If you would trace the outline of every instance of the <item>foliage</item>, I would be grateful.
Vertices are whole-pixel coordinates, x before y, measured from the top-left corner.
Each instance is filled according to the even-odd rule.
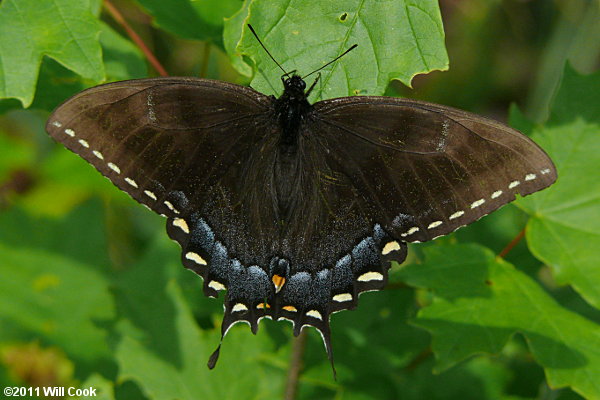
[[[544,126],[534,127],[531,131],[531,136],[550,153],[561,174],[559,182],[555,187],[537,196],[520,200],[517,204],[532,216],[528,224],[527,238],[533,253],[553,269],[559,284],[571,284],[588,302],[596,307],[600,307],[600,253],[589,249],[600,249],[600,181],[591,173],[600,163],[600,118],[594,105],[598,100],[599,74],[582,79],[572,69],[566,68],[562,86],[558,92],[550,118]]]
[[[0,48],[3,54],[0,65],[0,96],[18,98],[25,106],[29,106],[33,98],[33,93],[43,55],[48,55],[69,69],[88,79],[99,82],[105,78],[101,48],[98,38],[100,31],[100,24],[91,11],[90,1],[75,2],[67,0],[59,0],[40,2],[32,0],[23,1],[9,0],[1,3],[0,24]]]
[[[447,68],[448,61],[443,42],[444,34],[439,10],[435,1],[402,0],[393,3],[365,2],[358,4],[352,1],[314,3],[310,2],[289,2],[277,7],[268,2],[252,2],[246,10],[244,20],[240,15],[230,21],[238,26],[242,23],[242,29],[227,37],[228,41],[237,42],[236,53],[247,55],[253,59],[259,73],[254,75],[251,86],[266,94],[279,94],[282,86],[275,78],[281,75],[281,71],[264,52],[245,24],[252,24],[263,41],[286,71],[298,70],[301,75],[307,74],[325,64],[354,44],[361,44],[351,54],[322,71],[322,81],[315,94],[314,99],[339,97],[353,95],[382,95],[391,79],[397,79],[408,85],[416,74]],[[286,29],[279,29],[280,21],[285,21]],[[403,53],[388,57],[401,48]],[[320,32],[316,36],[309,32]]]
[[[49,140],[42,127],[49,112],[70,95],[100,82],[148,76],[145,57],[97,0],[5,0],[0,3],[0,330],[0,383],[7,385],[57,385],[94,386],[105,399],[267,399],[283,397],[293,340],[290,325],[264,320],[255,338],[244,325],[234,327],[224,340],[218,367],[210,372],[205,363],[220,339],[221,301],[203,297],[199,277],[181,267],[179,249],[164,235],[164,222],[121,193],[79,158]],[[364,294],[356,311],[336,313],[331,320],[338,381],[334,381],[318,335],[310,331],[296,398],[377,399],[473,399],[600,398],[600,252],[600,183],[597,172],[600,162],[600,72],[585,76],[566,66],[557,93],[539,101],[552,106],[546,122],[533,122],[513,106],[510,123],[529,135],[546,150],[556,163],[560,179],[553,187],[514,203],[470,226],[431,243],[411,246],[408,262],[391,270],[390,286],[382,292]],[[500,13],[491,2],[478,2],[457,11],[445,3],[444,22],[450,54],[459,54],[448,74],[415,75],[448,68],[441,15],[436,1],[353,2],[237,0],[200,2],[139,0],[139,6],[125,0],[114,2],[162,61],[206,72],[209,77],[248,83],[267,94],[280,93],[280,72],[245,26],[249,21],[284,69],[309,73],[357,42],[358,48],[322,72],[314,99],[358,94],[409,93],[392,79],[417,88],[417,95],[491,113],[489,106],[518,98],[526,95],[526,89],[512,87],[523,68],[533,74],[539,39],[529,47],[515,43],[495,45],[490,41],[513,34],[498,22]],[[526,238],[503,259],[496,255],[526,226]],[[457,31],[479,50],[496,51],[483,57],[462,47]],[[535,3],[519,15],[547,16],[548,9]],[[205,41],[204,60],[194,46],[197,40]],[[598,49],[579,39],[578,48]],[[552,27],[539,23],[537,27],[551,33]],[[188,58],[201,59],[202,65],[194,65]]]

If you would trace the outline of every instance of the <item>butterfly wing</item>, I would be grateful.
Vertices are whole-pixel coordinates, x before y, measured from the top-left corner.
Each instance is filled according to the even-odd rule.
[[[85,159],[118,187],[154,211],[168,217],[167,228],[169,236],[180,243],[183,249],[182,259],[185,266],[197,272],[205,278],[204,289],[207,295],[215,296],[226,283],[221,279],[212,283],[207,277],[209,261],[222,275],[227,273],[220,245],[206,219],[228,212],[221,193],[235,192],[240,180],[229,182],[230,187],[218,184],[228,176],[242,176],[240,170],[259,149],[273,143],[277,138],[268,117],[272,111],[272,99],[248,88],[216,81],[190,78],[157,78],[111,83],[89,89],[76,95],[58,107],[48,120],[47,130],[52,137]],[[225,232],[235,232],[236,222],[229,219],[230,229],[225,225],[221,228]]]
[[[247,321],[255,332],[261,317],[286,318],[294,321],[296,335],[304,325],[313,325],[323,333],[329,351],[329,316],[331,312],[356,306],[359,292],[381,288],[386,282],[388,263],[383,264],[379,246],[389,237],[371,221],[369,206],[346,177],[337,174],[327,163],[326,154],[318,135],[313,135],[311,123],[302,126],[303,141],[293,156],[279,150],[281,132],[273,108],[273,99],[247,88],[208,80],[184,78],[158,78],[113,83],[89,89],[67,100],[49,118],[47,128],[50,135],[89,162],[118,187],[149,208],[167,217],[167,233],[182,246],[182,263],[204,277],[204,293],[215,297],[218,291],[227,289],[222,335],[236,322]],[[405,257],[405,245],[397,245],[386,255],[400,261]],[[276,289],[272,280],[274,275],[283,277],[281,287]]]
[[[51,136],[95,166],[99,171],[136,200],[168,218],[167,233],[182,246],[182,263],[204,277],[204,294],[215,297],[218,291],[227,289],[222,335],[236,322],[247,321],[255,332],[261,317],[284,318],[294,321],[296,335],[305,324],[320,329],[331,359],[329,314],[356,306],[359,293],[384,287],[390,260],[403,261],[406,256],[406,241],[423,241],[450,232],[511,201],[517,193],[525,195],[550,185],[556,178],[554,167],[544,152],[523,135],[503,125],[461,111],[425,103],[378,97],[341,98],[317,103],[299,127],[300,141],[296,151],[282,150],[274,99],[240,86],[193,78],[159,78],[113,83],[89,89],[68,100],[52,114],[46,127]],[[217,351],[208,365],[216,363]]]
[[[556,170],[550,158],[531,140],[519,132],[498,122],[456,109],[428,103],[387,97],[349,97],[323,101],[315,104],[315,130],[319,132],[330,151],[330,163],[341,173],[351,178],[357,189],[373,206],[375,221],[381,224],[384,230],[400,241],[423,242],[451,232],[480,218],[514,199],[516,194],[525,196],[551,185],[556,179]]]
[[[186,206],[185,201],[194,198],[196,203],[204,203],[206,196],[205,189],[218,180],[231,166],[231,162],[266,135],[255,123],[257,115],[268,113],[271,101],[265,96],[248,88],[209,80],[189,78],[157,78],[112,83],[91,88],[74,96],[58,107],[48,120],[47,131],[55,139],[90,163],[117,186],[135,199],[158,213],[173,218]],[[177,198],[178,193],[186,198]]]

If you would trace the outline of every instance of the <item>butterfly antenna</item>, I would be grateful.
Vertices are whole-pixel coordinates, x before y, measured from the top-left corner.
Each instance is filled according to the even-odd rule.
[[[249,24],[247,24],[250,30],[255,37],[259,43],[269,56],[275,63],[283,72],[285,75],[289,75],[275,59],[271,54],[264,44],[262,42],[252,26]]]
[[[308,74],[302,77],[302,79],[304,79],[309,76],[323,69],[329,65],[340,59],[342,57],[358,46],[359,45],[355,44],[353,45],[343,53],[332,60],[326,64]]]

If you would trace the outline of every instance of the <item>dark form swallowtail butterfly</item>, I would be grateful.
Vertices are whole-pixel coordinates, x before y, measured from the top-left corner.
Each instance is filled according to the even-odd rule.
[[[292,320],[296,336],[305,325],[316,327],[322,335],[328,355],[332,361],[329,319],[333,312],[357,307],[360,292],[383,289],[391,261],[403,262],[407,253],[407,242],[429,241],[473,222],[515,199],[546,188],[556,180],[556,170],[550,158],[532,140],[506,125],[461,110],[424,102],[386,97],[367,96],[336,98],[309,104],[305,82],[299,75],[283,76],[284,92],[278,99],[245,87],[214,80],[178,77],[133,80],[106,84],[85,90],[60,105],[49,118],[46,129],[52,137],[83,158],[134,199],[167,218],[167,234],[182,246],[182,264],[202,276],[204,294],[215,298],[220,290],[226,290],[222,337],[235,322],[247,322],[254,334],[262,317]],[[210,368],[216,363],[220,345],[209,361]]]

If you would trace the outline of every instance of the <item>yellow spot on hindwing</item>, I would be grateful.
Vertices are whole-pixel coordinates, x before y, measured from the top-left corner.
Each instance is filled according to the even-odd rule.
[[[157,199],[157,197],[152,191],[146,190],[144,192],[147,196],[156,201]]]
[[[381,273],[372,271],[370,271],[359,276],[357,280],[358,281],[362,282],[377,281],[383,281],[384,277]]]
[[[306,313],[306,316],[312,317],[317,319],[322,320],[322,316],[320,312],[316,310],[311,310]]]
[[[185,256],[186,259],[193,261],[198,264],[203,265],[207,265],[207,262],[198,254],[194,252],[187,252]]]
[[[164,204],[172,211],[177,214],[179,214],[179,211],[174,207],[172,203],[168,201],[164,201]]]
[[[407,235],[410,235],[420,230],[419,229],[418,227],[413,227],[411,228],[407,231]]]
[[[107,164],[109,168],[118,174],[121,172],[119,167],[114,164],[110,162]]]
[[[273,285],[274,283],[276,293],[277,293],[281,290],[284,285],[286,281],[285,277],[275,274],[272,278]]]
[[[248,310],[247,306],[242,303],[236,303],[232,308],[232,312],[237,312],[246,311]]]
[[[351,301],[352,299],[352,295],[349,293],[344,293],[340,294],[333,296],[332,300],[338,302],[342,302]]]
[[[138,186],[135,180],[132,179],[128,177],[126,177],[125,180],[128,184],[136,188],[138,188]]]
[[[209,287],[217,291],[224,290],[226,289],[225,285],[217,281],[213,280],[208,284],[208,288]]]
[[[400,250],[400,246],[398,242],[396,241],[390,241],[392,242],[388,242],[384,247],[382,251],[382,255],[386,255],[393,251]]]
[[[187,223],[184,219],[180,218],[177,218],[173,220],[172,224],[177,227],[181,229],[184,233],[189,234],[189,228]]]

